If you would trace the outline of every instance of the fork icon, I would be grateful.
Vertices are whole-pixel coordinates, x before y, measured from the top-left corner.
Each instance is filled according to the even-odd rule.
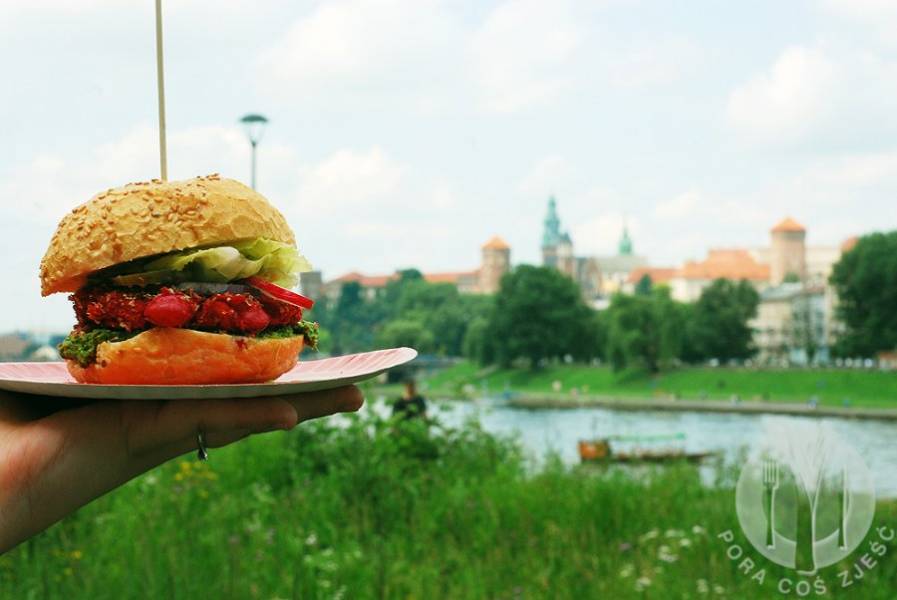
[[[763,460],[763,484],[765,491],[765,498],[768,517],[766,535],[766,547],[770,549],[775,549],[774,530],[774,519],[775,493],[779,486],[779,465],[775,460],[769,459]]]

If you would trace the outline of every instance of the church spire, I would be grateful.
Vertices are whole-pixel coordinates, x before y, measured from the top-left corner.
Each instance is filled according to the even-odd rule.
[[[543,223],[544,223],[542,245],[543,248],[558,246],[562,238],[562,234],[560,228],[560,220],[557,214],[556,200],[553,195],[549,197],[548,206],[548,211]]]
[[[624,218],[622,235],[618,247],[618,254],[622,256],[628,256],[633,254],[633,244],[629,234],[626,219]]]

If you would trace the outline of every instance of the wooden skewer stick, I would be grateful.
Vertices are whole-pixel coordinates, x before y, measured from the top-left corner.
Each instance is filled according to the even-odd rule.
[[[160,167],[162,181],[167,181],[167,158],[165,104],[164,85],[163,58],[162,23],[162,19],[161,0],[155,0],[156,46],[157,78],[158,97],[159,127]]]

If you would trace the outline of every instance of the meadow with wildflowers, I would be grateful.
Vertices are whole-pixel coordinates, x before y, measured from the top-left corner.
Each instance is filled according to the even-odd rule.
[[[187,456],[143,475],[0,558],[0,599],[249,598],[279,599],[453,598],[571,598],[742,599],[778,597],[776,581],[793,573],[766,563],[766,581],[760,585],[726,554],[730,545],[718,537],[721,532],[735,531],[735,542],[751,553],[737,525],[732,490],[734,471],[721,466],[714,486],[703,484],[696,469],[687,465],[635,471],[565,466],[552,458],[536,465],[524,456],[517,441],[488,435],[473,420],[458,428],[426,427],[418,422],[399,427],[368,407],[359,415],[304,424],[292,432],[267,434],[215,452],[206,464]],[[863,580],[843,591],[835,573],[852,565],[837,565],[823,571],[829,597],[892,600],[897,584],[897,548],[889,548]],[[875,525],[897,526],[897,503],[881,503]]]

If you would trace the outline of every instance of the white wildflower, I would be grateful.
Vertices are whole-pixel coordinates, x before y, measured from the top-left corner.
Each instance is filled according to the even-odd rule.
[[[684,531],[674,529],[670,529],[665,532],[665,538],[679,538],[684,536]]]
[[[658,537],[660,533],[658,529],[652,529],[644,534],[638,538],[639,542],[643,543],[649,540],[654,539]]]

